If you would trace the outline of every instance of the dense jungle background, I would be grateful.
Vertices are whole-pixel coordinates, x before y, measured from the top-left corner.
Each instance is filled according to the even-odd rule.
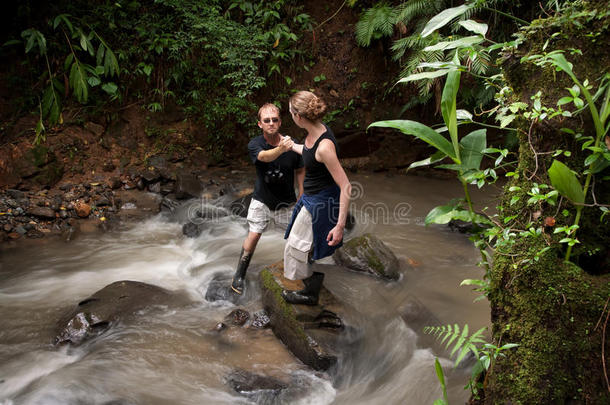
[[[198,177],[211,170],[230,175],[232,169],[247,167],[246,144],[258,131],[255,112],[264,102],[273,102],[282,108],[282,133],[303,139],[287,113],[288,98],[295,91],[308,89],[323,97],[330,108],[324,121],[332,127],[338,139],[342,164],[350,171],[380,171],[450,177],[463,184],[464,197],[431,210],[426,223],[466,222],[486,273],[482,280],[464,280],[490,301],[493,328],[489,343],[465,327],[449,326],[431,331],[453,348],[457,363],[470,351],[477,359],[469,386],[473,403],[610,403],[608,319],[610,315],[610,186],[610,119],[610,6],[604,1],[547,0],[539,2],[492,0],[320,1],[170,0],[24,1],[3,3],[0,32],[0,189],[12,197],[41,192],[48,196],[65,184],[84,183],[143,189],[161,178],[178,182],[183,174]],[[0,238],[4,242],[41,235],[40,229],[21,229],[15,209],[3,201]],[[497,210],[484,210],[470,199],[470,189],[498,182],[505,188]],[[64,220],[61,207],[50,214],[39,209],[34,214],[49,224]]]

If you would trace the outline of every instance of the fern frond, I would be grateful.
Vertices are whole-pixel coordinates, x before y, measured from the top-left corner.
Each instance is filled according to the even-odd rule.
[[[481,328],[469,336],[469,329],[468,324],[465,324],[462,330],[457,324],[452,325],[448,324],[443,326],[430,326],[424,327],[424,333],[431,334],[448,350],[451,345],[455,342],[449,356],[457,355],[454,365],[456,367],[470,351],[479,359],[479,351],[477,344],[484,344],[486,343],[482,336],[483,332],[488,328],[485,327]]]
[[[397,8],[397,21],[401,21],[406,25],[413,20],[423,16],[433,16],[442,10],[447,2],[446,0],[411,0],[403,3]]]
[[[365,11],[361,16],[355,28],[356,38],[358,45],[365,47],[369,46],[372,40],[381,38],[385,36],[391,36],[393,32],[397,14],[396,9],[386,3],[382,2],[374,5],[373,7]]]

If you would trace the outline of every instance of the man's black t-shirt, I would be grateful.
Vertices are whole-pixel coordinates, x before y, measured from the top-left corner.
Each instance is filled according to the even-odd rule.
[[[250,141],[248,145],[248,149],[250,157],[255,165],[257,176],[253,197],[268,206],[272,211],[291,204],[296,201],[296,197],[294,189],[294,170],[303,167],[303,161],[301,156],[293,151],[284,152],[275,160],[271,162],[262,162],[257,159],[259,152],[272,149],[275,147],[267,143],[263,135],[260,135]]]

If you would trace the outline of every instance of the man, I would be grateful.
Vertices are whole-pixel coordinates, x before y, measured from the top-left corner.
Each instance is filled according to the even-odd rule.
[[[297,200],[294,189],[294,179],[297,178],[299,197],[303,194],[303,183],[305,172],[302,157],[291,149],[293,145],[291,138],[283,136],[279,133],[281,122],[279,108],[273,104],[267,103],[260,108],[258,114],[258,125],[262,130],[262,134],[251,140],[248,146],[249,155],[255,165],[256,171],[256,181],[253,196],[249,206],[247,218],[249,225],[249,232],[243,244],[236,271],[231,284],[232,291],[242,295],[245,283],[245,275],[252,256],[261,235],[267,227],[271,218],[278,210],[285,209]]]

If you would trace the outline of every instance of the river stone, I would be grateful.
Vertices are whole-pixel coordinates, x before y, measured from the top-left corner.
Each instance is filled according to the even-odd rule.
[[[230,323],[236,326],[242,326],[250,319],[250,315],[248,311],[243,309],[239,308],[230,312],[225,318],[225,322]]]
[[[247,217],[248,210],[252,197],[252,193],[236,200],[232,202],[230,206],[230,210],[233,215],[239,216],[245,218]]]
[[[205,300],[210,302],[221,301],[227,301],[237,305],[248,300],[252,294],[248,291],[250,290],[248,282],[246,278],[246,285],[243,293],[240,295],[234,292],[230,287],[232,279],[224,274],[222,273],[218,273],[213,276],[205,295]]]
[[[263,305],[269,316],[273,332],[287,347],[291,352],[305,364],[316,370],[326,370],[337,363],[341,348],[346,348],[350,346],[345,340],[343,332],[345,328],[343,320],[347,314],[348,308],[338,301],[325,287],[321,288],[318,305],[314,306],[288,304],[281,295],[282,289],[297,290],[303,288],[303,282],[287,280],[283,276],[283,263],[279,262],[264,269],[260,272]]]
[[[183,234],[189,238],[196,238],[201,235],[202,232],[204,228],[205,227],[201,224],[197,224],[190,222],[186,222],[188,223],[184,224],[182,230]]]
[[[176,198],[178,199],[199,198],[203,190],[202,184],[195,176],[188,174],[179,174],[177,178],[175,186],[175,190]]]
[[[45,219],[55,219],[55,212],[52,208],[46,207],[31,207],[28,211],[28,215],[34,216]]]
[[[352,270],[368,273],[384,279],[395,280],[399,278],[399,261],[393,252],[387,247],[383,241],[371,234],[366,234],[352,239],[345,243],[342,248],[336,250],[333,256],[337,264],[348,268]]]
[[[249,372],[244,370],[236,370],[228,376],[227,381],[233,390],[258,404],[267,404],[276,403],[277,397],[282,391],[288,387],[288,384],[274,378]]]
[[[91,296],[79,302],[77,306],[63,317],[58,324],[58,332],[55,339],[54,344],[69,343],[77,345],[90,338],[96,336],[105,331],[118,321],[137,314],[141,316],[141,310],[156,305],[183,304],[185,299],[167,290],[157,286],[135,281],[124,280],[115,282],[96,292]]]

